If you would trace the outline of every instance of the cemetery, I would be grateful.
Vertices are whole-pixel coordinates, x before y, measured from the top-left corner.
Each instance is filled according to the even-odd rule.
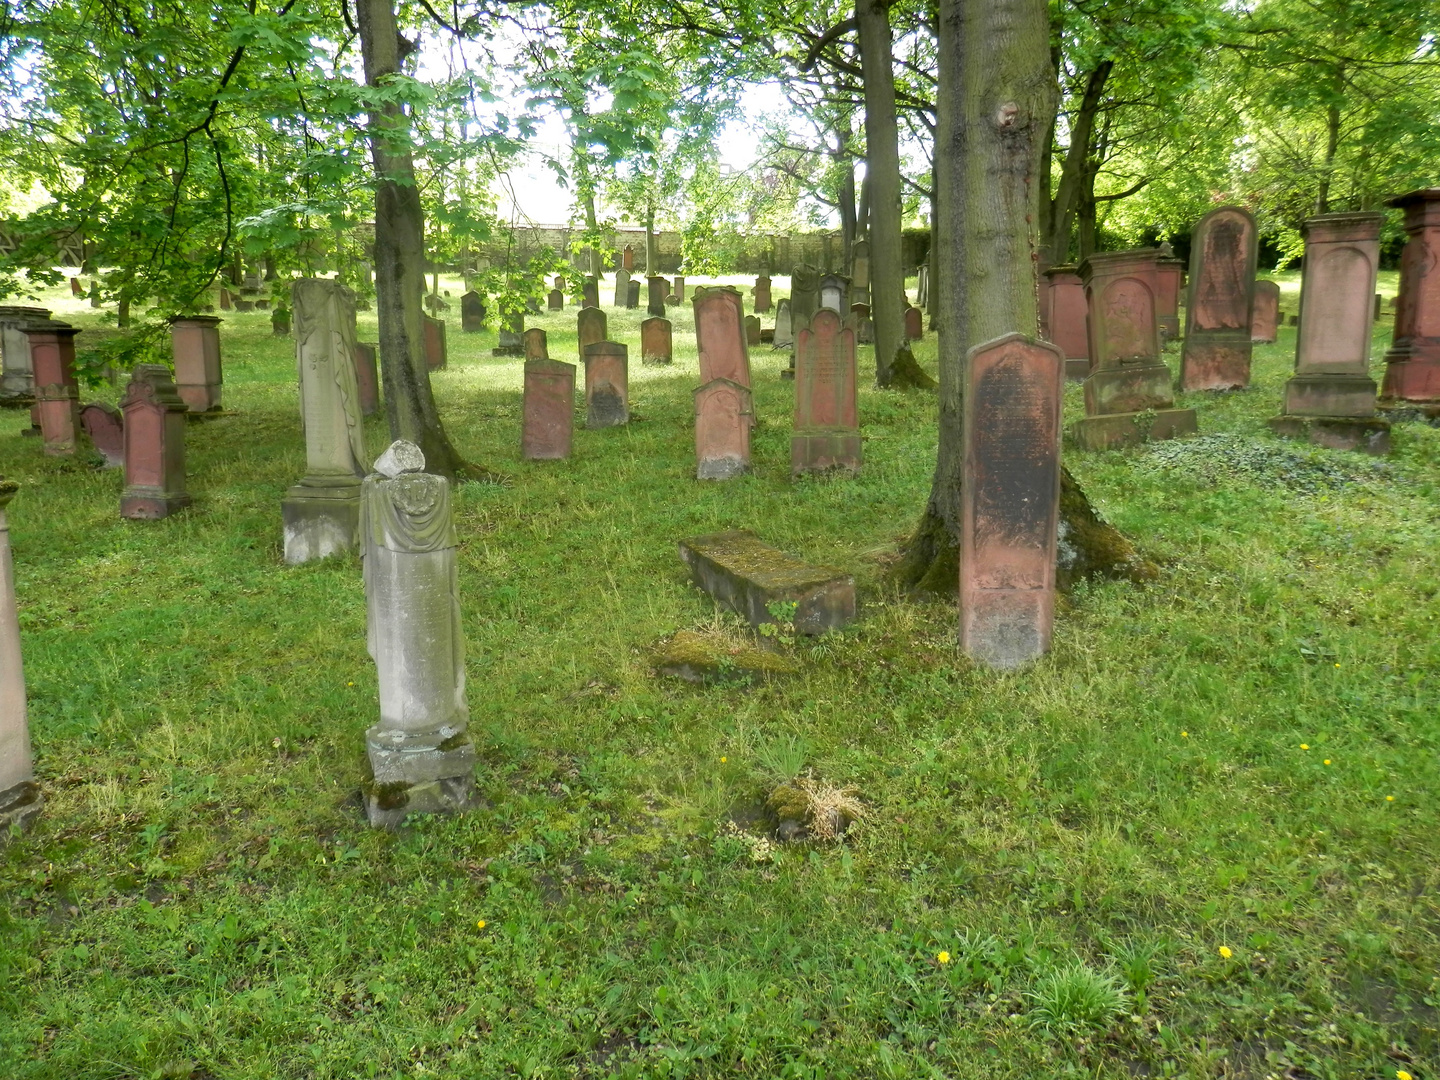
[[[502,25],[486,10],[359,0],[353,12],[288,5],[265,17],[315,49],[287,50],[255,11],[214,5],[220,40],[179,6],[125,31],[91,27],[66,7],[26,15],[1,58],[11,111],[33,121],[71,93],[172,95],[174,116],[113,114],[102,153],[79,185],[47,155],[102,144],[98,126],[73,141],[0,118],[15,177],[0,178],[0,1078],[1098,1077],[1421,1080],[1440,1075],[1440,94],[1433,27],[1401,4],[1349,77],[1368,80],[1345,123],[1389,93],[1411,119],[1381,163],[1347,128],[1247,85],[1215,99],[1234,46],[1283,71],[1330,60],[1310,8],[1190,6],[1210,38],[1136,4],[1125,16],[1032,0],[945,0],[935,14],[863,4],[827,16],[671,8],[631,26],[615,12],[564,4]],[[527,218],[518,190],[537,129],[478,110],[499,100],[560,115],[569,148],[542,166],[564,176],[565,225]],[[687,109],[722,93],[732,118],[753,107],[735,87],[779,87],[792,128],[755,123],[745,170],[720,169],[731,128]],[[108,41],[72,78],[49,61],[92,35]],[[1137,98],[1176,112],[1160,136],[1133,115]],[[200,88],[165,81],[178,46]],[[479,66],[442,79],[444,43]],[[1326,154],[1311,172],[1276,147]]]

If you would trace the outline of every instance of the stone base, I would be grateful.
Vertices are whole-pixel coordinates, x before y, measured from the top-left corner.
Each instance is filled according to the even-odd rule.
[[[1307,441],[1327,448],[1359,451],[1375,456],[1384,456],[1390,452],[1390,421],[1379,417],[1321,417],[1281,415],[1269,420],[1270,428],[1281,437]]]
[[[1163,409],[1142,412],[1089,416],[1075,422],[1070,429],[1070,439],[1079,449],[1090,450],[1110,449],[1196,434],[1198,430],[1195,409]]]
[[[468,810],[477,805],[474,777],[452,777],[415,784],[397,783],[367,785],[363,791],[369,824],[373,827],[393,830],[402,826],[409,816],[424,814],[452,814]]]
[[[960,607],[960,645],[967,655],[988,666],[999,669],[1014,669],[1041,657],[1049,650],[1054,620],[1054,589],[966,589],[962,587],[962,599]]]
[[[24,831],[42,810],[44,799],[38,784],[32,781],[23,781],[0,793],[0,847],[9,839],[13,829]]]
[[[749,462],[738,457],[724,457],[700,460],[697,466],[697,480],[728,480],[749,472]]]
[[[1390,358],[1397,352],[1393,349],[1388,356],[1381,392],[1384,398],[1418,402],[1440,403],[1440,359],[1418,359]]]
[[[1092,370],[1084,382],[1084,401],[1087,415],[1095,416],[1169,409],[1173,403],[1170,371],[1163,362],[1155,361],[1124,366]]]
[[[769,606],[774,603],[795,603],[793,623],[798,634],[815,635],[843,627],[856,616],[856,598],[853,577],[831,568],[813,566],[766,544],[749,531],[739,530],[681,540],[678,553],[690,569],[693,582],[717,601],[742,614],[754,627],[776,620]]]
[[[1307,373],[1292,376],[1285,384],[1282,414],[1288,417],[1315,417],[1322,418],[1353,417],[1362,419],[1374,416],[1377,388],[1375,381],[1366,375],[1339,373]]]
[[[284,562],[294,565],[355,549],[359,539],[360,500],[361,479],[348,477],[307,478],[289,490],[281,503],[284,534]]]
[[[1417,422],[1426,423],[1432,426],[1440,426],[1440,402],[1424,402],[1386,401],[1382,399],[1377,408],[1378,416],[1393,423],[1402,422]]]
[[[797,433],[791,437],[792,477],[803,473],[839,469],[857,473],[861,467],[861,438],[858,432],[851,431]]]
[[[1243,341],[1219,342],[1201,342],[1196,334],[1186,341],[1181,361],[1179,385],[1183,391],[1217,391],[1238,389],[1249,385],[1251,376],[1252,347],[1247,334]]]
[[[1090,372],[1090,361],[1086,358],[1067,358],[1065,362],[1065,378],[1070,381],[1083,382]]]
[[[235,415],[235,411],[224,409],[221,405],[217,405],[211,409],[201,412],[188,412],[184,414],[188,421],[197,422],[205,422]]]
[[[0,408],[30,408],[37,402],[33,393],[24,391],[16,391],[10,392],[0,391]]]
[[[380,786],[395,784],[417,784],[472,775],[475,763],[475,751],[462,722],[429,731],[415,733],[374,725],[366,731],[366,746],[374,783]]]
[[[159,520],[192,504],[192,497],[187,493],[164,492],[158,489],[132,486],[122,490],[120,502],[120,513],[123,518],[135,520]]]

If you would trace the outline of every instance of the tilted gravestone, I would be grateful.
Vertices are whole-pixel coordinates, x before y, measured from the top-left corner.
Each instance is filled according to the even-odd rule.
[[[431,371],[445,370],[448,363],[448,351],[446,335],[446,323],[442,320],[422,314],[423,324],[423,345],[427,368]]]
[[[43,441],[43,452],[50,456],[70,456],[75,452],[79,427],[78,383],[74,371],[75,348],[73,339],[80,331],[63,322],[30,323],[25,330],[29,343],[33,369],[36,403],[33,412],[36,417]]]
[[[1256,280],[1250,330],[1251,340],[1255,343],[1273,343],[1277,339],[1279,320],[1280,288],[1277,282],[1267,280]]]
[[[375,415],[378,411],[380,403],[380,382],[377,364],[378,345],[356,341],[354,348],[354,360],[361,413],[367,417]]]
[[[91,402],[80,409],[80,424],[107,468],[120,467],[124,461],[124,416],[116,407],[105,403]]]
[[[834,469],[858,471],[861,465],[861,442],[858,421],[857,394],[857,370],[854,331],[842,324],[839,314],[823,307],[798,334],[796,346],[795,407],[791,452],[792,475]]]
[[[656,317],[663,317],[665,313],[665,300],[668,293],[670,283],[665,278],[657,276],[649,276],[647,280],[647,311],[649,315]]]
[[[673,329],[670,321],[662,317],[653,317],[641,322],[641,341],[642,363],[663,364],[671,364],[673,356]]]
[[[629,287],[631,278],[629,272],[623,268],[615,271],[613,299],[613,306],[617,308],[625,308],[628,303]]]
[[[970,349],[965,370],[959,601],[961,649],[991,667],[1012,668],[1043,655],[1049,649],[1053,625],[1058,534],[1064,358],[1057,346],[1012,334]]]
[[[461,298],[462,331],[468,333],[480,332],[484,327],[486,315],[486,310],[483,299],[478,292],[471,290],[463,294]]]
[[[526,360],[524,371],[522,435],[521,456],[527,460],[556,460],[568,458],[571,452],[574,418],[575,365],[544,358]]]
[[[697,462],[697,480],[720,480],[729,479],[747,472],[750,466],[750,434],[754,418],[752,393],[750,388],[726,378],[715,378],[694,391],[695,439]]]
[[[1226,206],[1209,211],[1193,229],[1185,339],[1181,361],[1180,388],[1187,391],[1235,389],[1249,385],[1252,354],[1251,319],[1258,248],[1255,218],[1242,207]]]
[[[1083,380],[1089,373],[1089,347],[1087,337],[1087,307],[1084,283],[1073,265],[1055,265],[1043,271],[1047,282],[1044,294],[1044,302],[1047,316],[1044,320],[1047,339],[1059,347],[1066,358],[1067,379]]]
[[[707,289],[692,300],[699,362],[700,379],[703,385],[717,378],[725,378],[748,387],[751,383],[748,349],[742,319],[742,299],[736,289],[724,287]]]
[[[307,464],[306,476],[287,491],[282,503],[285,562],[296,564],[354,549],[359,539],[360,487],[367,470],[358,382],[355,369],[354,294],[333,279],[301,279],[292,284],[292,309],[295,315],[296,353],[300,379],[300,403]]]
[[[772,308],[771,279],[768,275],[759,275],[756,280],[753,290],[753,309],[756,314],[762,314],[770,312]]]
[[[599,341],[586,346],[584,358],[585,371],[586,427],[596,429],[623,425],[629,422],[628,389],[628,350],[624,344],[608,341]]]
[[[772,341],[773,348],[790,348],[794,343],[792,327],[792,309],[790,300],[786,298],[779,301],[776,307],[776,318]]]
[[[607,339],[607,318],[605,312],[598,308],[583,308],[577,315],[577,342],[579,357],[582,364],[587,346]]]
[[[23,672],[21,641],[7,511],[9,503],[19,488],[15,482],[0,480],[0,847],[7,840],[12,829],[26,828],[43,808],[43,796],[34,776],[27,710],[27,698]]]
[[[1384,402],[1440,403],[1440,188],[1414,191],[1387,201],[1386,205],[1404,210],[1404,227],[1408,237],[1401,256],[1400,284],[1395,306],[1395,321],[1392,344],[1385,356],[1386,366],[1381,394]]]
[[[204,316],[174,318],[171,322],[172,352],[177,390],[191,413],[201,414],[220,411],[223,379],[219,333],[220,318]]]
[[[396,828],[408,815],[458,812],[473,805],[475,752],[469,737],[464,662],[464,639],[458,588],[457,541],[450,504],[450,484],[444,477],[424,472],[425,459],[417,445],[397,440],[375,463],[375,471],[364,479],[362,500],[363,574],[367,607],[367,647],[377,667],[380,718],[365,734],[371,777],[364,790],[368,820],[375,827]]]
[[[120,500],[120,515],[127,519],[154,520],[166,517],[192,502],[186,486],[185,447],[186,404],[179,396],[168,367],[154,364],[138,364],[120,404],[124,417],[123,429],[124,485]]]
[[[0,400],[21,403],[33,400],[35,384],[31,349],[26,327],[48,323],[52,312],[44,308],[6,305],[0,307]]]

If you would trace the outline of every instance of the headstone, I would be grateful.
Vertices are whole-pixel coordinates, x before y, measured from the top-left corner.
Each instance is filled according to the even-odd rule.
[[[1083,380],[1089,372],[1089,356],[1087,334],[1087,309],[1084,283],[1073,265],[1057,265],[1045,269],[1044,274],[1048,284],[1043,293],[1047,312],[1045,320],[1047,339],[1059,347],[1066,359],[1066,377],[1073,380]]]
[[[599,308],[589,307],[581,309],[577,316],[577,342],[580,361],[584,362],[585,350],[590,345],[608,338],[606,313]]]
[[[742,300],[735,288],[724,287],[708,289],[692,300],[701,384],[708,383],[717,378],[725,378],[749,388],[751,382],[748,349],[742,321]]]
[[[468,732],[463,630],[458,587],[457,540],[450,504],[450,484],[444,477],[424,472],[425,460],[418,446],[399,440],[375,462],[375,471],[364,478],[362,499],[363,575],[367,606],[367,646],[377,668],[380,719],[366,731],[366,747],[372,776],[365,788],[367,815],[372,826],[394,828],[410,814],[448,813],[467,809],[473,804],[475,753]]]
[[[1057,346],[1012,333],[969,350],[964,375],[964,430],[960,542],[960,646],[966,654],[993,668],[1015,668],[1048,652],[1053,628],[1058,534],[1063,394],[1065,359]]]
[[[697,480],[720,480],[729,479],[747,472],[750,466],[750,433],[754,420],[753,400],[750,388],[726,378],[716,378],[696,389],[694,393]]]
[[[354,348],[354,360],[359,398],[362,415],[367,417],[375,415],[378,411],[380,402],[380,382],[377,361],[378,345],[356,341]]]
[[[638,309],[640,297],[640,282],[632,278],[628,284],[626,292],[625,307],[629,310],[633,310]]]
[[[835,274],[828,274],[820,279],[818,306],[843,314],[849,310],[847,283],[843,277]]]
[[[566,280],[564,276],[557,274],[554,278],[553,283],[553,287],[558,290],[562,290],[565,288]]]
[[[587,428],[596,429],[623,425],[629,422],[628,391],[628,351],[625,345],[609,341],[599,341],[586,346],[584,355]]]
[[[614,281],[613,306],[617,308],[623,308],[628,306],[628,300],[630,280],[630,273],[623,268],[616,271]]]
[[[562,290],[558,288],[554,288],[548,293],[547,302],[549,311],[559,311],[564,309],[564,295]]]
[[[25,331],[29,341],[34,376],[36,404],[34,410],[43,440],[43,452],[50,456],[66,456],[74,454],[79,425],[78,384],[74,370],[74,338],[80,332],[67,324],[52,321],[44,323],[35,322]]]
[[[780,300],[776,306],[776,320],[773,334],[772,345],[776,348],[788,348],[793,346],[792,315],[791,301],[787,298]]]
[[[555,460],[569,458],[571,451],[574,417],[575,365],[543,358],[527,360],[524,367],[524,389],[521,456],[527,460]]]
[[[794,267],[791,280],[790,312],[793,328],[808,326],[811,318],[820,305],[819,295],[821,272],[814,267],[804,264]]]
[[[72,296],[78,298],[85,295],[85,291],[79,278],[72,276],[69,280]]]
[[[524,355],[523,335],[524,331],[524,318],[521,312],[513,312],[503,316],[501,328],[498,333],[498,344],[492,351],[492,355],[498,357],[514,357]]]
[[[123,414],[123,453],[125,485],[120,498],[120,513],[123,518],[138,520],[161,520],[192,502],[186,488],[185,450],[185,417],[188,407],[179,395],[167,365],[138,364],[119,405]]]
[[[792,624],[799,635],[816,636],[842,628],[856,616],[856,599],[853,576],[831,567],[814,566],[765,543],[749,530],[736,530],[686,539],[679,543],[679,555],[691,572],[692,582],[716,601],[738,613],[756,627],[775,620],[774,607],[783,604],[795,604]]]
[[[247,313],[255,310],[255,305],[253,301],[237,297],[233,300],[235,310],[242,313]]]
[[[1252,352],[1251,319],[1258,246],[1254,217],[1242,207],[1226,206],[1209,211],[1193,229],[1184,343],[1180,372],[1180,388],[1185,391],[1234,389],[1249,385]]]
[[[593,275],[585,278],[582,290],[582,301],[584,307],[599,308],[600,304],[598,280]]]
[[[653,317],[641,322],[641,339],[642,363],[661,364],[671,364],[673,356],[672,322],[661,317]]]
[[[835,469],[859,470],[862,461],[857,402],[857,368],[854,331],[843,325],[839,315],[824,307],[813,316],[809,327],[799,330],[796,346],[795,408],[791,452],[792,475]]]
[[[1355,449],[1376,455],[1389,453],[1389,422],[1376,416],[1376,384],[1368,375],[1373,299],[1379,259],[1379,237],[1383,214],[1359,212],[1316,216],[1305,221],[1301,229],[1305,239],[1295,373],[1286,383],[1282,414],[1269,422],[1277,434],[1340,449]]]
[[[685,295],[686,279],[684,275],[677,274],[673,280],[673,284],[671,293],[675,298],[675,302],[679,303],[683,303],[685,299]]]
[[[360,484],[367,470],[355,356],[353,293],[333,279],[295,280],[292,290],[302,423],[306,447],[307,471],[300,483],[288,490],[282,502],[285,562],[292,565],[353,549],[359,540]]]
[[[855,333],[857,345],[874,344],[874,329],[870,305],[865,303],[852,303],[850,310],[850,316],[846,323]]]
[[[634,268],[634,250],[632,245],[627,244],[623,250],[622,255],[622,269],[628,272],[633,272]]]
[[[916,306],[920,307],[922,311],[928,308],[930,299],[929,280],[929,265],[922,264],[917,271],[917,299]]]
[[[921,340],[924,336],[924,325],[923,314],[918,307],[909,306],[905,309],[903,318],[905,336],[908,341]]]
[[[1383,299],[1382,294],[1376,293],[1374,299],[1374,308],[1372,321],[1377,321],[1381,318],[1382,312]]]
[[[657,276],[647,277],[647,311],[650,316],[663,317],[665,313],[665,299],[668,293],[670,283],[665,278]]]
[[[1387,201],[1387,205],[1402,209],[1408,239],[1401,256],[1400,282],[1392,344],[1385,356],[1386,367],[1381,397],[1387,402],[1440,403],[1440,187],[1412,192]]]
[[[262,287],[262,280],[258,271],[253,269],[246,272],[243,283],[243,288],[251,292],[259,292]]]
[[[445,370],[448,362],[448,353],[445,321],[422,314],[423,324],[423,344],[427,368],[431,371]],[[353,297],[349,302],[353,308]]]
[[[272,312],[271,319],[273,336],[290,336],[292,328],[292,319],[290,311],[283,307],[276,307]]]
[[[191,413],[217,412],[221,410],[222,370],[219,334],[220,318],[207,316],[178,317],[171,321],[172,353],[177,391]]]
[[[770,312],[772,308],[771,279],[768,275],[761,275],[757,277],[753,291],[753,309],[756,314],[762,314]]]
[[[26,327],[43,325],[49,321],[51,312],[43,307],[0,306],[0,401],[21,404],[32,402],[34,397],[35,379],[29,338],[26,332]]]
[[[870,262],[868,241],[864,239],[858,239],[852,246],[852,253],[850,283],[851,287],[859,292],[864,292],[870,288]]]
[[[761,330],[760,319],[753,315],[747,315],[743,320],[747,346],[755,346],[760,344],[760,334]]]
[[[41,811],[43,803],[42,793],[34,778],[21,647],[21,641],[7,513],[8,506],[19,487],[14,481],[0,481],[0,847],[8,840],[12,829],[24,829]]]
[[[124,415],[115,407],[106,403],[93,402],[80,409],[80,424],[108,468],[119,467],[124,463]]]
[[[269,310],[271,306],[271,301],[267,298],[260,298],[255,301],[255,308],[258,310]]]
[[[463,294],[461,298],[462,332],[469,333],[479,332],[483,329],[486,316],[486,310],[483,299],[478,292],[471,290]]]
[[[1157,324],[1162,343],[1174,340],[1180,336],[1179,301],[1185,266],[1184,261],[1173,257],[1168,244],[1161,246],[1161,255],[1157,260]]]
[[[1250,330],[1252,343],[1274,343],[1277,339],[1279,316],[1280,288],[1277,282],[1266,280],[1256,280]]]
[[[221,310],[226,311],[232,310],[233,307],[231,295],[228,289],[222,286],[219,290],[219,306]]]
[[[1085,416],[1072,426],[1072,437],[1081,449],[1105,449],[1196,432],[1195,410],[1174,408],[1170,374],[1161,357],[1156,310],[1156,249],[1091,254],[1079,268],[1087,295],[1090,372],[1084,383]]]
[[[523,355],[527,361],[548,359],[548,340],[546,331],[539,328],[532,328],[525,331],[522,338]]]
[[[90,307],[98,309],[102,306],[101,294],[98,280],[92,280],[90,285],[89,294],[89,299]]]

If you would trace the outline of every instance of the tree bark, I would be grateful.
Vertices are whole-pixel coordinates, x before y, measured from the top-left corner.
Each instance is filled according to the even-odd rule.
[[[1338,147],[1341,117],[1338,104],[1332,102],[1327,109],[1327,138],[1325,154],[1315,206],[1315,215],[1321,215],[1329,212],[1330,202],[1329,198],[1334,162]]]
[[[437,412],[424,353],[422,300],[425,285],[424,220],[408,137],[409,119],[398,102],[376,107],[368,116],[367,131],[376,178],[375,265],[381,363],[388,423],[392,439],[405,439],[419,445],[425,457],[427,470],[455,479],[475,478],[483,472],[465,462],[449,440]],[[399,34],[392,0],[356,0],[366,86],[379,87],[400,71]]]
[[[1100,62],[1089,74],[1079,107],[1072,119],[1069,146],[1062,162],[1061,175],[1049,215],[1051,230],[1046,242],[1043,260],[1047,266],[1064,263],[1069,255],[1070,239],[1076,211],[1081,201],[1081,191],[1086,179],[1087,167],[1093,156],[1092,144],[1096,121],[1106,84],[1114,63],[1106,59]]]
[[[647,276],[660,276],[659,262],[658,239],[655,228],[656,210],[654,203],[649,203],[646,209],[645,263]]]
[[[594,188],[587,186],[582,193],[582,204],[585,217],[587,232],[591,240],[586,249],[586,257],[587,273],[599,280],[602,273],[602,261],[600,248],[592,241],[598,230],[598,218]]]
[[[854,171],[856,162],[850,147],[851,136],[848,117],[845,128],[836,127],[838,150],[834,156],[837,164],[844,169],[837,196],[843,252],[841,261],[842,273],[850,273],[852,247],[858,235],[858,220],[856,190]]]

